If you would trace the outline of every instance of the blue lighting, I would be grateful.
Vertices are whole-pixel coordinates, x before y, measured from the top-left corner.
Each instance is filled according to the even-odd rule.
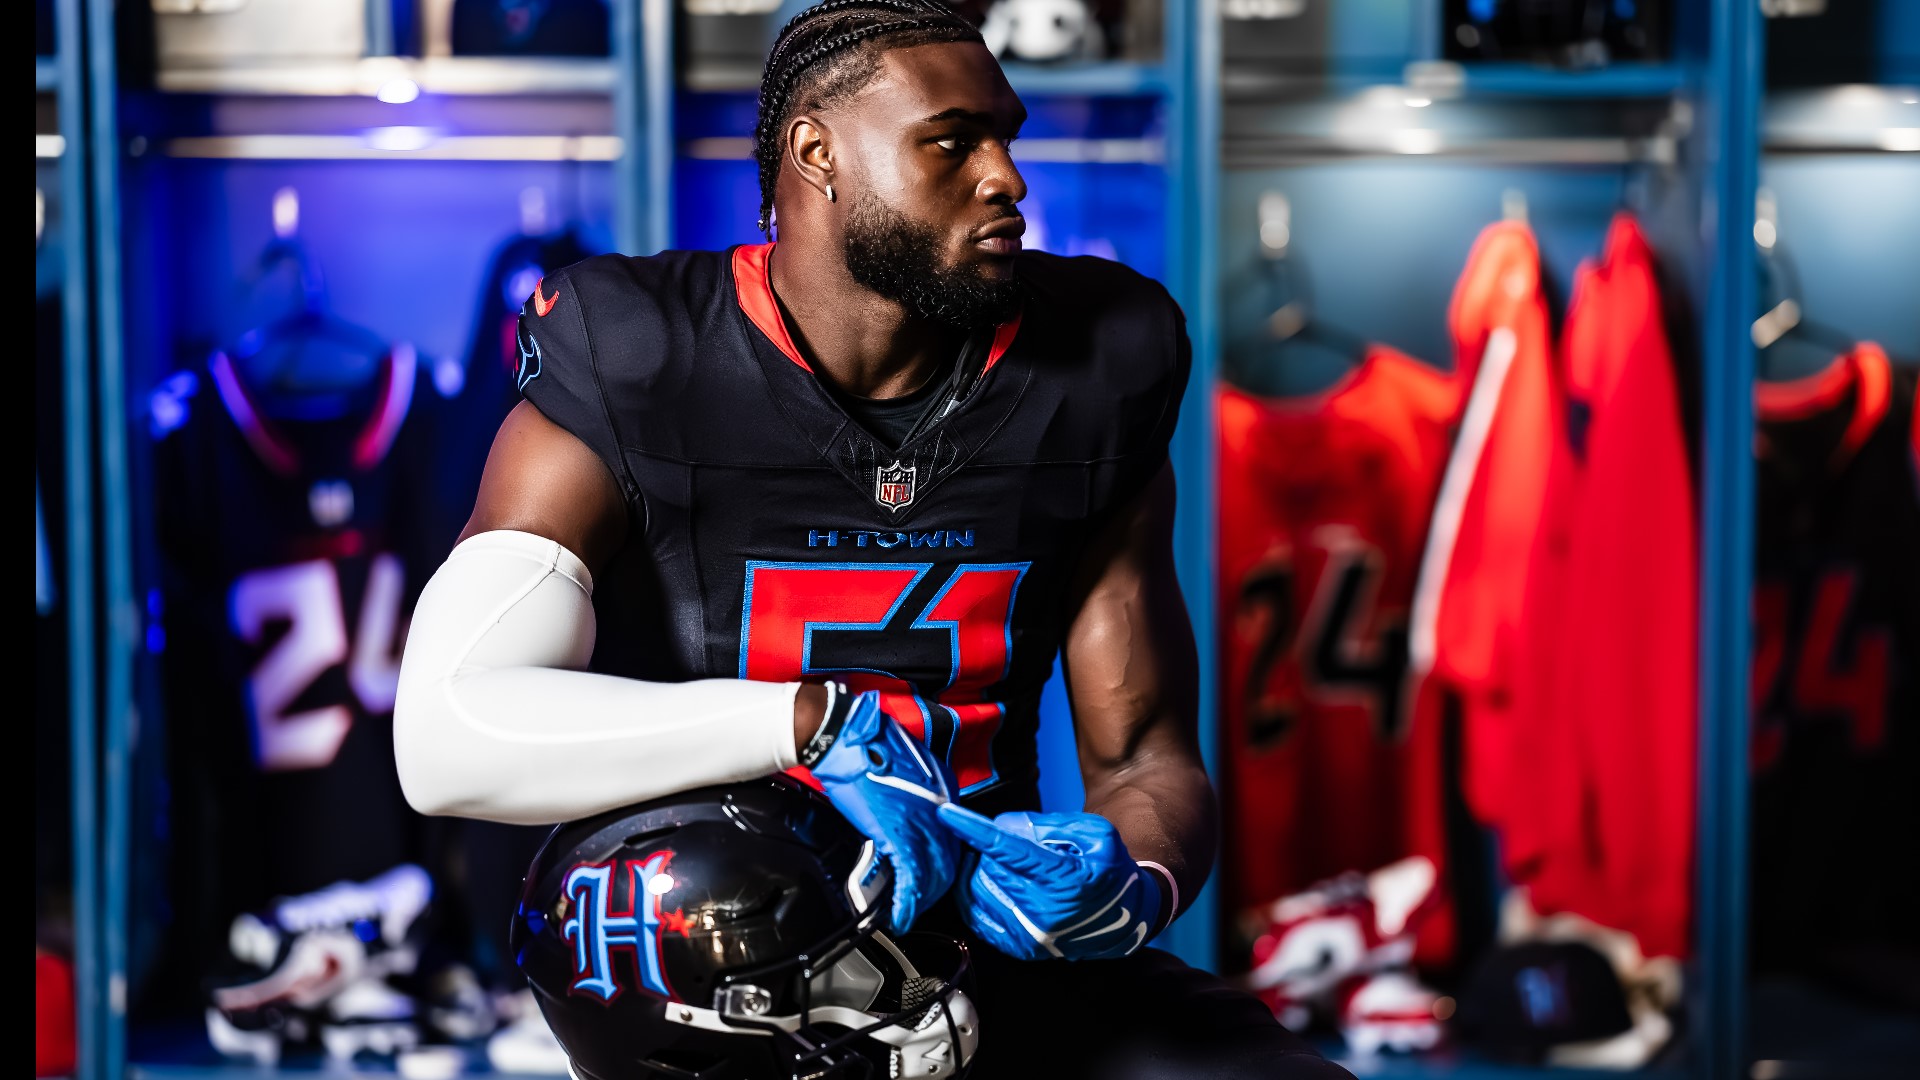
[[[192,370],[178,372],[168,378],[149,395],[148,410],[151,434],[156,438],[164,437],[185,423],[189,415],[189,404],[198,389],[198,377]]]

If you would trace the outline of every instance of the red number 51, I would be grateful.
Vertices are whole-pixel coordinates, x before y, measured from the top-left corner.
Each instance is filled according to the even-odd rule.
[[[822,674],[843,674],[854,690],[879,689],[886,711],[948,761],[964,795],[997,781],[990,747],[1004,715],[1004,704],[986,698],[983,691],[1006,678],[1011,656],[1011,617],[1017,589],[1031,563],[969,564],[958,566],[910,625],[911,629],[948,631],[951,661],[943,685],[926,698],[896,673],[878,669],[833,669],[812,667],[812,635],[815,630],[886,632],[914,588],[934,569],[933,564],[795,563],[748,561],[741,633],[740,678],[784,682]],[[933,745],[934,708],[951,717],[952,738],[945,748]]]

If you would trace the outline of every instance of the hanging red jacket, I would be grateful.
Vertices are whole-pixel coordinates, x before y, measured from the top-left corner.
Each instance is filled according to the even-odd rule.
[[[1527,616],[1531,640],[1548,648],[1535,687],[1522,687],[1519,705],[1546,736],[1542,774],[1552,778],[1539,809],[1545,837],[1526,878],[1537,911],[1569,911],[1634,934],[1648,956],[1684,956],[1689,942],[1695,831],[1697,710],[1697,581],[1695,500],[1682,414],[1650,248],[1633,218],[1616,216],[1600,263],[1581,267],[1563,336],[1566,422],[1556,449],[1545,519],[1549,532]]]
[[[1219,461],[1218,607],[1222,642],[1224,885],[1233,910],[1266,903],[1339,873],[1371,870],[1416,853],[1445,868],[1439,732],[1406,678],[1406,615],[1458,397],[1446,375],[1378,346],[1338,386],[1319,394],[1277,400],[1222,386],[1216,400]],[[1419,956],[1441,961],[1451,952],[1451,918],[1442,907],[1421,921]]]
[[[1412,672],[1460,702],[1467,769],[1461,779],[1470,808],[1482,821],[1506,828],[1505,843],[1531,848],[1532,809],[1524,800],[1511,816],[1506,809],[1531,766],[1513,706],[1515,684],[1528,665],[1523,610],[1555,434],[1550,333],[1537,246],[1526,224],[1502,221],[1485,229],[1474,245],[1449,307],[1449,326],[1455,345],[1455,384],[1465,398],[1455,445],[1439,491],[1412,611],[1409,646]]]

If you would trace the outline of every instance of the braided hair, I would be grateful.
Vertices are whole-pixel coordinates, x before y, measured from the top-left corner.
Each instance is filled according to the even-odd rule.
[[[770,229],[775,190],[785,152],[783,133],[795,111],[828,108],[863,88],[879,68],[879,54],[888,48],[983,39],[975,26],[941,0],[826,0],[797,14],[780,32],[769,54],[761,82],[755,144],[761,194],[759,230],[766,234]]]

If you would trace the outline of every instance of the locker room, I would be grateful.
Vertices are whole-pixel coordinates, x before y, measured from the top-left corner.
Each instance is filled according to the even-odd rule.
[[[1192,364],[1166,451],[1178,488],[1170,555],[1198,657],[1191,732],[1218,804],[1217,848],[1202,887],[1154,930],[1150,945],[1222,980],[1353,1076],[1506,1080],[1612,1075],[1737,1080],[1913,1076],[1920,1042],[1920,0],[945,0],[979,30],[1027,112],[1016,142],[1027,251],[1114,261],[1163,286],[1182,311]],[[524,321],[559,272],[590,257],[766,244],[755,144],[763,65],[799,0],[36,0],[36,1076],[160,1080],[276,1075],[565,1076],[570,1066],[514,938],[550,827],[418,813],[395,766],[395,700],[416,603],[469,524],[494,438],[539,367]],[[1091,803],[1071,681],[1059,659],[1037,698],[1038,812],[1076,814]],[[933,748],[932,719],[899,727]]]

